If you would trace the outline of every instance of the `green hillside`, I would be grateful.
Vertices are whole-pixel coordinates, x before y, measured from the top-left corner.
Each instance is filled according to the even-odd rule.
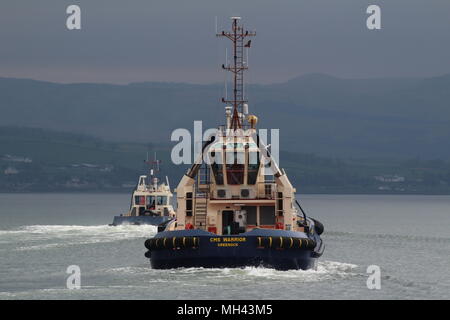
[[[173,144],[149,144],[111,142],[83,135],[30,128],[10,127],[0,127],[0,192],[107,192],[116,191],[130,192],[137,181],[138,176],[147,172],[148,166],[143,162],[148,153],[151,159],[155,151],[162,161],[162,174],[168,176],[174,188],[186,170],[188,166],[176,166],[171,163],[170,154]],[[450,162],[439,160],[422,160],[416,159],[404,160],[373,158],[353,158],[343,159],[319,156],[314,154],[281,151],[280,163],[289,175],[292,182],[300,193],[391,193],[408,194],[413,193],[436,194],[450,194]]]
[[[148,153],[153,157],[153,152],[157,152],[163,163],[169,162],[167,149],[148,144],[124,143],[113,143],[83,135],[64,133],[39,129],[11,127],[0,127],[0,191],[57,191],[96,190],[101,191],[130,190],[137,181],[138,175],[147,173],[148,167],[144,161]],[[9,168],[19,172],[7,174]]]

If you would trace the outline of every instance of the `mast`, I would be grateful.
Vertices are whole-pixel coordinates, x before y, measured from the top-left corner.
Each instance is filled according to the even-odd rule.
[[[256,36],[256,32],[250,32],[245,30],[243,26],[239,24],[241,17],[231,17],[232,21],[232,31],[225,31],[215,34],[219,37],[226,37],[232,41],[233,49],[233,62],[230,66],[226,60],[227,65],[223,64],[222,69],[229,71],[233,74],[233,95],[232,100],[227,100],[227,97],[221,99],[223,103],[232,105],[233,109],[230,128],[236,130],[242,128],[241,116],[244,110],[243,106],[247,101],[244,96],[244,71],[248,69],[248,66],[244,60],[244,48],[250,48],[251,40],[248,40],[244,45],[244,40],[248,37]]]
[[[156,190],[157,188],[157,184],[159,180],[157,176],[158,175],[160,170],[160,166],[161,160],[158,160],[156,155],[156,151],[154,154],[154,159],[153,161],[149,161],[148,158],[148,151],[147,154],[147,159],[145,162],[149,165],[150,171],[150,177],[151,181],[150,182],[155,189]]]

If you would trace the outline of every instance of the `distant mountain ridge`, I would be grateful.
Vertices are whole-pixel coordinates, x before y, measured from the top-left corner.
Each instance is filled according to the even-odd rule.
[[[450,75],[420,79],[343,79],[321,74],[311,74],[292,79],[284,83],[265,85],[249,85],[247,89],[251,114],[255,113],[260,119],[259,128],[280,128],[281,149],[345,158],[354,157],[435,158],[450,159],[450,150],[448,143],[450,136]],[[223,86],[219,84],[204,85],[148,82],[123,85],[83,83],[61,84],[35,80],[0,78],[0,126],[17,126],[42,128],[93,135],[107,140],[170,143],[170,133],[177,128],[186,128],[192,130],[193,120],[204,120],[204,129],[224,123],[224,107],[220,100],[223,94]]]

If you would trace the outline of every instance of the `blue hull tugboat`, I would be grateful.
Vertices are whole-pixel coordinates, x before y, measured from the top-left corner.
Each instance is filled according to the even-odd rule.
[[[145,240],[145,246],[148,250],[145,255],[150,258],[151,266],[156,269],[187,267],[219,268],[230,267],[261,266],[283,270],[314,268],[324,249],[324,245],[320,237],[324,227],[321,223],[307,216],[295,198],[296,189],[291,184],[284,170],[280,169],[256,129],[257,117],[248,113],[248,106],[243,93],[243,71],[247,69],[247,65],[243,58],[245,49],[250,47],[250,41],[244,43],[244,39],[255,34],[244,30],[239,24],[240,18],[233,16],[232,31],[218,34],[233,41],[233,63],[222,67],[232,73],[234,78],[233,97],[229,100],[224,97],[226,120],[226,125],[221,127],[204,143],[201,154],[195,163],[182,178],[177,188],[177,204],[176,219],[161,225],[155,237]]]
[[[151,163],[158,167],[150,169],[150,177],[151,185],[147,181],[147,176],[144,175],[139,177],[138,183],[132,195],[130,208],[128,212],[114,217],[112,226],[127,224],[136,225],[153,225],[157,226],[166,223],[174,218],[175,212],[171,204],[172,195],[167,177],[166,178],[166,182],[160,182],[156,175],[159,170],[159,160],[155,160]]]

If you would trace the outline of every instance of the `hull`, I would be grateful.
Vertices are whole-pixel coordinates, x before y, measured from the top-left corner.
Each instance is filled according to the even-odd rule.
[[[115,216],[111,225],[113,226],[129,224],[136,225],[158,225],[165,222],[172,219],[170,218],[172,217],[164,216]]]
[[[306,270],[316,267],[317,258],[323,253],[323,245],[319,237],[309,236],[303,233],[280,230],[272,230],[256,229],[250,232],[229,236],[220,236],[201,230],[192,230],[163,232],[158,234],[152,239],[146,240],[146,247],[150,250],[145,254],[150,260],[152,268],[159,269],[167,269],[183,267],[224,268],[232,268],[249,266],[274,268],[279,270],[300,269]]]

